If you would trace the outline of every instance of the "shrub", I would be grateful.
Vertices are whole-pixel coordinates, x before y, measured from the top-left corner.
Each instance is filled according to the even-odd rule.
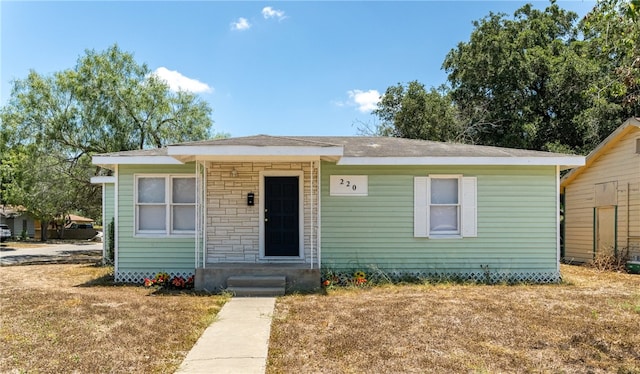
[[[628,248],[623,248],[616,251],[612,247],[596,252],[594,259],[589,264],[589,266],[600,271],[619,271],[626,272],[626,263],[629,259],[629,252]]]
[[[114,264],[115,258],[115,223],[113,217],[110,222],[107,226],[107,252],[105,258],[106,262],[110,264]]]
[[[195,277],[191,276],[186,279],[182,276],[177,276],[171,277],[168,273],[164,272],[159,272],[152,278],[145,278],[143,282],[145,287],[152,287],[172,289],[192,289],[194,285],[194,278]]]
[[[362,287],[368,284],[367,275],[364,271],[360,270],[353,271],[351,274],[337,272],[330,269],[324,268],[322,276],[322,287],[343,286],[351,286]]]

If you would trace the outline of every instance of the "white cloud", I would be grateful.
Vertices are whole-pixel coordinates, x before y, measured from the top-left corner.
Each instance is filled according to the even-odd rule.
[[[186,91],[194,93],[209,93],[214,90],[206,84],[194,79],[189,78],[176,71],[170,70],[164,67],[159,67],[153,72],[156,76],[167,83],[172,91]]]
[[[286,18],[285,13],[284,11],[275,9],[269,6],[262,8],[262,14],[265,19],[273,18],[277,18],[278,20],[282,20]]]
[[[376,90],[371,90],[365,91],[354,89],[356,90],[350,90],[347,92],[352,105],[357,106],[360,112],[370,112],[377,108],[377,104],[380,100],[380,93]]]
[[[246,18],[240,17],[236,22],[232,22],[231,24],[231,28],[232,30],[243,31],[248,29],[252,26],[251,25]]]

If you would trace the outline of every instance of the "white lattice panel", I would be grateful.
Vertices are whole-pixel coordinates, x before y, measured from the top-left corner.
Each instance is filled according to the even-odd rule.
[[[383,282],[420,281],[465,281],[491,284],[498,283],[557,283],[561,281],[561,276],[559,272],[484,272],[450,273],[426,271],[397,271],[385,272],[381,270],[368,271],[364,270],[368,281],[374,283]],[[346,284],[353,279],[353,271],[343,271],[328,269],[323,272],[325,274],[330,273],[333,279],[337,279],[341,284]]]
[[[145,278],[153,278],[157,273],[163,270],[159,270],[154,272],[144,271],[137,272],[135,271],[122,271],[115,274],[115,282],[120,283],[131,283],[136,284],[143,283]],[[170,276],[172,278],[177,276],[181,276],[185,279],[194,275],[193,272],[167,272]]]

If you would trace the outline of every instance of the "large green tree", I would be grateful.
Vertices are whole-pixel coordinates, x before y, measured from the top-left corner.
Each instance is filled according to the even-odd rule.
[[[79,59],[75,68],[44,76],[32,70],[25,79],[13,81],[13,90],[8,103],[0,113],[4,128],[8,133],[10,144],[39,142],[61,147],[74,153],[100,153],[162,146],[170,143],[209,138],[212,125],[210,106],[195,95],[184,91],[172,92],[166,84],[150,71],[146,64],[138,64],[130,53],[124,52],[115,45],[105,51],[99,52],[89,50]]]
[[[586,153],[592,149],[628,117],[640,115],[640,39],[639,4],[637,0],[600,0],[583,20],[578,20],[576,14],[561,9],[553,0],[545,10],[538,10],[527,4],[514,13],[513,17],[494,13],[474,23],[475,28],[468,42],[461,43],[446,56],[443,66],[447,71],[454,101],[464,122],[465,133],[471,134],[477,143],[512,147]]]
[[[483,144],[535,149],[563,148],[569,150],[580,150],[591,140],[583,138],[584,130],[574,119],[590,105],[584,94],[589,83],[598,72],[598,67],[588,59],[583,58],[586,52],[584,43],[577,42],[576,14],[562,9],[554,2],[545,9],[538,10],[527,4],[515,12],[513,18],[493,13],[477,22],[468,42],[461,43],[446,56],[443,66],[449,74],[448,79],[452,87],[452,95],[477,142]]]
[[[629,2],[621,0],[600,0],[578,25],[584,37],[588,57],[594,61],[599,68],[597,77],[590,82],[587,95],[591,101],[591,106],[581,118],[586,122],[591,122],[591,126],[597,133],[598,138],[602,139],[620,124],[621,120],[633,116],[640,116],[640,2],[636,1]]]
[[[64,214],[72,210],[96,217],[100,210],[99,189],[90,185],[90,176],[110,173],[90,164],[92,154],[159,147],[177,142],[205,139],[212,136],[211,108],[197,96],[188,92],[174,92],[145,65],[137,63],[131,53],[124,52],[115,45],[102,52],[89,50],[79,58],[75,67],[46,76],[31,70],[26,78],[14,81],[11,95],[6,105],[0,109],[0,142],[2,179],[1,198],[4,203],[22,205],[46,221],[53,215]],[[68,194],[77,202],[73,205],[58,203],[57,194]],[[51,204],[44,204],[43,190],[53,200]],[[45,205],[47,212],[39,212]]]
[[[388,88],[379,101],[373,114],[378,117],[379,123],[374,131],[375,135],[390,136],[439,141],[456,141],[463,135],[459,125],[456,108],[451,99],[446,87],[426,89],[424,85],[415,80],[405,85],[399,83]]]
[[[71,212],[81,212],[93,213],[85,208],[86,198],[92,196],[86,191],[81,191],[81,187],[93,191],[98,188],[84,182],[88,175],[76,175],[83,170],[72,165],[51,154],[41,154],[34,145],[24,147],[19,146],[5,154],[0,165],[0,174],[9,182],[3,185],[3,196],[6,201],[17,203],[21,206],[28,208],[29,212],[40,220],[42,227],[43,240],[47,239],[47,229],[50,223],[56,223],[56,228],[63,229],[64,217]]]

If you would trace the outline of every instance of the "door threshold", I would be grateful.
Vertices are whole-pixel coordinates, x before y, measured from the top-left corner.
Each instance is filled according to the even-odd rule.
[[[306,260],[302,257],[286,256],[265,256],[260,258],[260,260],[273,261],[283,261],[287,262],[296,261],[302,261]]]

